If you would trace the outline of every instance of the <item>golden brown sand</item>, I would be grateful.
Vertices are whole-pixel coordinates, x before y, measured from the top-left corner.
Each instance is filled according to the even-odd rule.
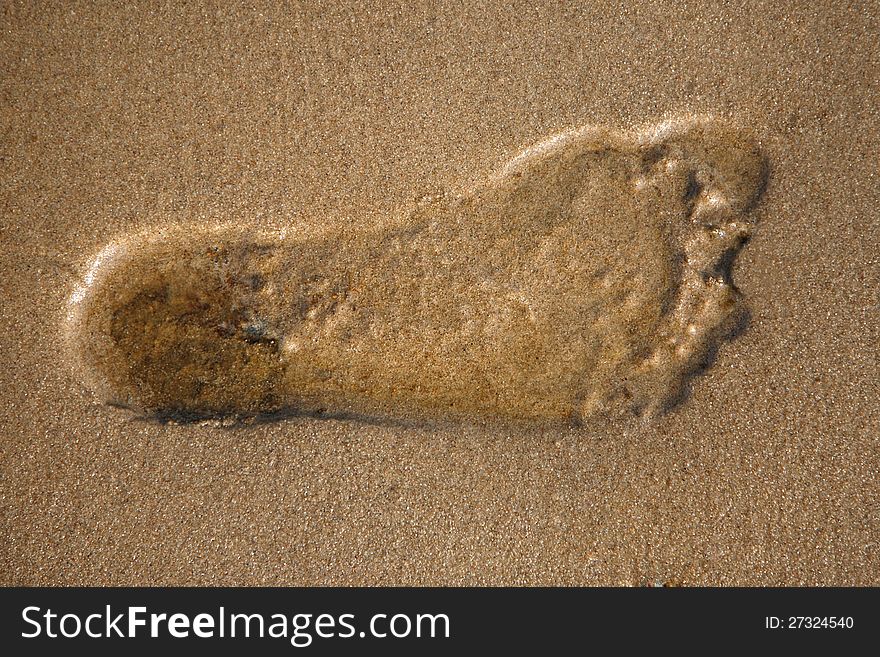
[[[501,3],[480,10],[466,5],[285,8],[141,4],[121,10],[67,3],[39,8],[5,5],[2,16],[2,329],[3,582],[9,584],[642,584],[878,584],[878,573],[878,241],[877,9],[746,6],[737,10],[667,3],[586,4],[565,10]],[[711,158],[704,127],[673,156],[648,152],[664,138],[638,138],[671,118],[676,126],[745,126],[770,165],[768,185],[753,209],[749,167]],[[232,423],[155,423],[100,403],[108,399],[142,409],[219,414],[302,406],[367,415],[371,421],[300,417]],[[666,410],[642,422],[546,423],[548,419],[580,417],[640,396]],[[748,315],[734,341],[719,341],[733,316],[734,281]],[[568,137],[506,164],[522,148],[571,129]],[[387,422],[398,415],[431,418],[441,406],[455,421]],[[719,196],[728,210],[720,222],[699,220]],[[661,365],[635,390],[625,387],[654,360]],[[233,276],[208,275],[212,255],[233,269]],[[664,344],[699,335],[687,354]],[[540,420],[516,427],[491,421],[499,416]],[[569,158],[573,143],[605,160]],[[93,260],[110,244],[119,247],[101,268]],[[92,320],[74,316],[72,349],[69,299]],[[700,377],[686,377],[708,359],[714,362]],[[202,295],[194,316],[181,309]],[[724,127],[720,144],[739,143]]]

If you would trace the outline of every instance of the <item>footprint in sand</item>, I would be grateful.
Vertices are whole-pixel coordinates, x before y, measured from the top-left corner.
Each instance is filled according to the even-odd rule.
[[[736,319],[739,294],[729,279],[730,262],[751,231],[748,215],[763,189],[767,167],[753,140],[713,118],[661,123],[646,131],[625,133],[592,126],[556,135],[526,150],[464,194],[421,204],[393,229],[354,235],[293,238],[241,228],[200,228],[125,237],[104,248],[69,303],[68,340],[91,385],[105,401],[150,416],[186,419],[298,414],[375,418],[462,418],[578,422],[595,415],[656,413],[669,407]]]

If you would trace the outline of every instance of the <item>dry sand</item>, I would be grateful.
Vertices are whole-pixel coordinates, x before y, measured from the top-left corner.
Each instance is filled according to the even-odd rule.
[[[337,2],[305,9],[138,3],[122,10],[68,2],[39,8],[4,4],[0,21],[2,168],[0,394],[2,398],[2,583],[7,584],[856,584],[880,584],[878,317],[878,15],[878,8],[752,3],[741,7],[628,2],[553,9],[531,4],[339,7]],[[648,422],[510,427],[486,422],[401,423],[303,418],[235,425],[157,423],[102,404],[64,345],[66,306],[96,253],[120,236],[159,234],[181,224],[206,229],[225,222],[258,236],[292,232],[359,244],[357,236],[389,229],[423,198],[461,194],[526,145],[579,126],[609,126],[623,134],[665,119],[709,115],[749,128],[770,165],[769,183],[751,218],[757,227],[731,272],[750,315],[746,330],[720,347],[713,365],[695,380],[684,402]]]

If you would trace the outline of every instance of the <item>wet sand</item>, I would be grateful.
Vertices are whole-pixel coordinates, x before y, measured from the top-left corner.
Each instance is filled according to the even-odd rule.
[[[159,420],[281,419],[288,416],[484,421],[581,424],[597,416],[653,416],[673,408],[693,374],[703,370],[721,341],[744,326],[742,297],[730,280],[734,258],[753,230],[748,218],[766,185],[768,165],[754,142],[720,121],[702,117],[670,122],[627,136],[591,126],[549,137],[524,151],[462,194],[427,199],[404,211],[402,224],[346,236],[265,234],[252,227],[191,225],[119,237],[102,249],[69,299],[65,345],[101,400]]]
[[[3,544],[0,569],[3,584],[878,584],[880,405],[878,401],[878,239],[877,10],[806,5],[796,10],[755,4],[736,10],[666,3],[605,4],[555,10],[499,3],[481,10],[451,4],[424,10],[403,5],[295,10],[144,4],[114,11],[68,2],[62,7],[4,7],[2,17],[2,220],[0,266],[3,296],[0,364]],[[352,245],[351,261],[364,256],[364,237],[407,226],[408,212],[465,196],[524,148],[566,130],[595,125],[625,135],[668,121],[708,116],[749,130],[769,167],[765,189],[749,215],[749,237],[728,272],[745,316],[732,339],[713,342],[709,368],[686,381],[685,396],[649,419],[512,425],[476,417],[400,422],[383,412],[359,419],[288,417],[229,422],[159,422],[104,403],[66,342],[69,301],[107,243],[139,236],[173,236],[180,226],[192,227],[192,241],[216,225],[232,226],[249,244],[269,236]],[[408,362],[412,341],[396,343],[383,339],[360,346],[391,349],[363,370],[375,379]],[[534,267],[521,289],[569,309],[570,284],[547,296],[551,270]],[[438,383],[440,392],[485,408],[470,376],[463,394]],[[544,329],[523,342],[523,353],[544,344],[546,362],[554,363]],[[619,252],[564,231],[559,241]],[[633,257],[647,262],[657,251],[641,237]],[[425,382],[455,378],[451,359]],[[451,231],[438,245],[480,244]],[[662,288],[668,254],[650,271]],[[487,409],[522,409],[523,395]],[[409,270],[404,257],[388,264],[402,278]],[[556,398],[537,409],[568,414]],[[371,271],[368,282],[386,281],[381,267]],[[610,314],[617,336],[626,315]],[[470,260],[491,256],[474,246]]]

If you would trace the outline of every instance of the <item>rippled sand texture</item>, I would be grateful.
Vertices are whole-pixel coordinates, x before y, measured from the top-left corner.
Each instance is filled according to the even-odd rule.
[[[72,299],[69,317],[72,343],[95,388],[106,401],[152,415],[183,418],[294,413],[363,417],[441,417],[578,422],[596,415],[657,413],[680,397],[688,376],[701,368],[714,344],[736,324],[739,295],[729,278],[731,260],[751,231],[748,213],[763,189],[767,166],[751,140],[740,132],[710,118],[665,123],[631,134],[591,126],[557,135],[529,148],[464,194],[427,199],[394,228],[348,236],[291,237],[222,226],[125,237],[104,248]]]

